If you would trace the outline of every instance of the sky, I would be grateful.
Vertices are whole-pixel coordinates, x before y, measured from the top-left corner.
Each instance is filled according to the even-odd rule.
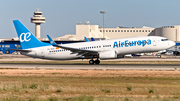
[[[180,25],[180,0],[0,0],[0,38],[10,38],[17,37],[17,35],[13,24],[13,20],[19,20],[33,33],[35,33],[35,24],[30,22],[30,18],[33,17],[33,13],[38,7],[43,12],[43,16],[46,18],[46,22],[43,24],[41,24],[41,37],[46,38],[46,35],[50,35],[52,38],[59,37],[69,34],[76,34],[76,23],[80,21],[83,25],[87,21],[89,21],[91,25],[96,25],[103,26],[103,15],[99,11],[109,11],[105,15],[105,27],[110,28],[116,28],[117,26],[132,27],[140,27],[145,26],[157,28],[157,27],[166,26]]]

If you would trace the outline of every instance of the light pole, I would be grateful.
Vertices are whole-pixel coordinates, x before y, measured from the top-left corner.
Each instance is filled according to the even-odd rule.
[[[104,14],[108,12],[106,11],[100,11],[101,14],[103,14],[103,39],[104,37]]]

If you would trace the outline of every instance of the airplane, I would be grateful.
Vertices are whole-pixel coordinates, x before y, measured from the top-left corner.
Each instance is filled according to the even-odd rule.
[[[86,42],[88,42],[90,41],[85,37],[84,38]]]
[[[140,53],[152,52],[156,52],[162,50],[167,49],[175,45],[175,42],[169,40],[163,37],[157,36],[149,36],[137,37],[125,38],[108,40],[94,41],[88,42],[84,42],[65,44],[57,44],[51,39],[49,35],[47,35],[48,39],[49,39],[50,43],[46,43],[42,42],[35,37],[19,20],[13,20],[14,25],[19,39],[22,47],[22,49],[15,49],[13,50],[20,51],[22,55],[31,56],[29,57],[46,59],[57,60],[61,60],[82,59],[90,59],[88,64],[99,64],[100,60],[107,59],[116,59],[121,57],[127,54]],[[95,61],[92,59],[96,59]]]
[[[85,37],[84,38],[86,42],[88,42],[90,41]],[[92,37],[91,36],[91,41],[95,41],[96,40]]]
[[[0,39],[0,42],[4,41],[4,39]]]
[[[91,41],[95,41],[96,40],[92,37],[91,36]]]

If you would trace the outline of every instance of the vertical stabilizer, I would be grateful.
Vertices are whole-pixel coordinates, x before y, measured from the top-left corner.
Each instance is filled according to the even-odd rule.
[[[51,45],[47,43],[44,43],[38,40],[25,26],[18,20],[13,20],[14,25],[17,33],[18,35],[18,37],[22,47],[22,49],[26,49],[39,47]]]

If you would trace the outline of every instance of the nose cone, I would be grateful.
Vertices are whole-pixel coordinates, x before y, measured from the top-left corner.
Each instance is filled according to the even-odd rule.
[[[173,41],[170,41],[170,45],[171,47],[176,45],[177,44]]]

